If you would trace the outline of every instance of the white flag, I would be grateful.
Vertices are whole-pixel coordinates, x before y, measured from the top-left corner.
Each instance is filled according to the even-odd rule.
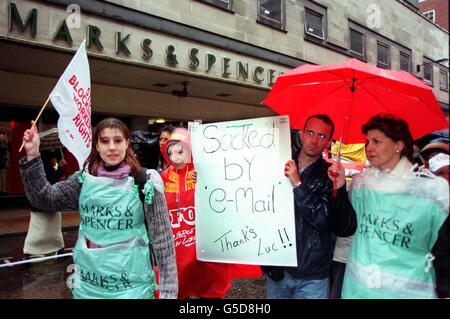
[[[92,140],[91,115],[91,87],[89,66],[85,46],[86,40],[83,40],[78,50],[61,77],[50,95],[50,99],[53,105],[59,114],[58,127],[59,138],[61,142],[76,158],[81,169],[85,160],[90,155]]]

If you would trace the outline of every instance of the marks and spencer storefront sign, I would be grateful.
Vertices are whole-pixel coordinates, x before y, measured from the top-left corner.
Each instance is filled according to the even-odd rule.
[[[217,78],[270,88],[275,82],[277,76],[290,69],[259,59],[238,54],[231,51],[227,52],[218,49],[212,46],[204,46],[198,47],[187,40],[129,25],[91,15],[74,12],[43,4],[38,4],[28,1],[16,0],[2,5],[8,12],[8,29],[0,32],[10,38],[20,38],[53,46],[76,47],[86,37],[88,52],[115,59],[131,61],[162,69],[170,69],[186,73],[200,73],[205,76]],[[68,22],[72,14],[78,14],[78,22],[76,26]]]

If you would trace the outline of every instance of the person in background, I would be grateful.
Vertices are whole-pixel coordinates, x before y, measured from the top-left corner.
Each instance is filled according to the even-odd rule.
[[[447,217],[439,232],[438,238],[433,248],[432,253],[435,258],[433,262],[434,264],[436,275],[436,293],[439,298],[450,298],[450,243],[449,218]],[[450,186],[449,174],[450,162],[449,155],[444,153],[433,153],[428,160],[428,166],[431,172],[435,175],[446,179]]]
[[[443,178],[446,179],[449,184],[450,184],[449,176],[450,162],[450,157],[448,154],[442,153],[436,153],[431,156],[430,157],[428,161],[428,166],[431,172],[435,175]]]
[[[426,145],[424,146],[420,152],[420,159],[427,169],[428,167],[428,162],[431,157],[439,153],[450,155],[450,149],[449,140],[445,138],[441,137],[443,138],[438,138],[431,141]]]
[[[64,240],[62,232],[62,220],[61,211],[49,211],[36,208],[32,206],[30,213],[30,219],[27,233],[24,244],[23,251],[26,259],[29,258],[37,258],[51,255],[55,255],[64,248]],[[45,168],[46,177],[51,185],[52,185],[64,179],[64,174],[65,160],[62,158],[59,164],[56,156],[51,156],[49,165]]]
[[[433,263],[435,271],[436,277],[436,284],[435,288],[436,294],[438,298],[450,298],[450,237],[449,220],[448,215],[446,219],[439,231],[437,240],[432,250],[432,254],[434,257]]]
[[[356,215],[349,201],[346,188],[345,172],[342,164],[335,162],[331,165],[322,156],[323,151],[330,145],[335,126],[328,116],[321,114],[316,114],[307,119],[301,135],[302,143],[301,149],[285,164],[284,171],[293,186],[298,267],[260,267],[267,273],[267,295],[269,299],[280,298],[293,298],[297,299],[310,298],[328,298],[329,292],[329,274],[335,246],[336,236],[346,237],[352,235],[356,228]],[[333,198],[333,182],[336,177],[337,183],[337,195]]]
[[[166,159],[171,165],[160,175],[164,182],[165,194],[174,237],[178,272],[179,288],[179,300],[194,296],[204,298],[223,298],[231,287],[234,278],[260,276],[261,272],[258,266],[254,266],[198,261],[196,253],[196,232],[195,223],[197,211],[195,209],[195,189],[197,174],[193,165],[192,156],[191,140],[189,132],[183,128],[176,128],[163,147],[163,153]]]
[[[93,133],[91,153],[86,160],[81,171],[70,176],[67,180],[51,185],[46,179],[39,151],[40,140],[36,127],[25,131],[23,139],[26,156],[18,162],[26,194],[32,205],[40,209],[55,211],[60,210],[79,210],[81,220],[77,242],[73,254],[74,263],[79,268],[71,277],[72,293],[75,298],[125,298],[129,299],[142,298],[154,298],[155,282],[155,272],[151,264],[149,243],[152,242],[158,268],[159,278],[160,298],[176,298],[178,285],[174,247],[161,178],[155,170],[146,170],[147,181],[142,191],[135,185],[135,178],[141,173],[141,168],[133,152],[129,138],[129,130],[123,122],[115,118],[106,118],[97,125]],[[145,201],[140,200],[139,190],[145,194]]]
[[[450,298],[450,267],[449,263],[450,259],[450,237],[448,216],[439,232],[438,238],[433,248],[432,253],[435,258],[433,262],[436,274],[436,293],[439,298]],[[449,177],[448,157],[450,153],[449,140],[444,136],[432,140],[426,145],[425,145],[420,153],[420,157],[425,166],[435,175],[445,178],[450,184]]]
[[[1,130],[0,131],[0,194],[6,194],[7,192],[6,172],[8,165],[9,158],[9,154],[11,149],[10,142],[9,144],[8,139],[5,131]]]
[[[160,152],[157,170],[160,175],[165,169],[167,169],[170,165],[170,163],[168,162],[163,154],[162,150],[164,145],[170,137],[175,128],[171,125],[167,125],[163,126],[160,132],[159,142]]]
[[[66,161],[62,158],[58,163],[58,159],[54,156],[52,156],[50,160],[50,164],[47,168],[46,173],[47,178],[50,183],[50,184],[54,184],[57,182],[64,180]]]
[[[413,164],[413,141],[407,122],[389,114],[381,114],[371,117],[361,128],[366,137],[366,154],[371,166],[363,173],[353,179],[350,188],[350,199],[358,217],[358,226],[350,250],[345,272],[341,298],[373,299],[378,298],[435,298],[435,273],[431,251],[437,239],[439,229],[448,215],[449,204],[448,183],[441,178],[435,177],[427,170],[415,170]]]

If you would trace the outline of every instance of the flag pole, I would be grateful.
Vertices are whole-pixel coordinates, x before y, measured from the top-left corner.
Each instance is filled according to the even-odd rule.
[[[347,108],[347,112],[343,126],[339,144],[337,152],[337,162],[340,163],[341,161],[341,148],[342,144],[343,136],[344,135],[346,130],[346,126],[348,126],[348,123],[350,115],[350,110],[351,110],[353,106],[354,98],[355,84],[356,80],[353,76],[352,82],[352,86],[350,87],[351,95],[351,100],[349,105]],[[333,187],[333,197],[337,197],[337,175],[334,176]]]
[[[47,105],[50,99],[51,95],[49,95],[45,103],[41,109],[38,115],[33,123],[32,127],[30,128],[33,129],[36,125],[36,123],[40,117],[43,111]],[[25,143],[25,141],[24,140],[19,150],[19,154],[20,153]]]

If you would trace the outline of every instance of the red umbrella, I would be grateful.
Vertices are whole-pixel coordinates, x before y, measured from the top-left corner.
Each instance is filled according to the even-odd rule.
[[[336,128],[332,139],[341,140],[344,144],[365,143],[365,137],[361,131],[361,126],[372,116],[382,112],[388,112],[407,121],[414,139],[440,129],[448,128],[448,123],[430,87],[406,71],[395,71],[378,68],[367,64],[355,59],[332,65],[303,65],[287,72],[278,77],[271,91],[263,102],[281,115],[289,115],[291,126],[298,129],[303,129],[305,121],[310,115],[319,113],[326,114],[333,120]]]

